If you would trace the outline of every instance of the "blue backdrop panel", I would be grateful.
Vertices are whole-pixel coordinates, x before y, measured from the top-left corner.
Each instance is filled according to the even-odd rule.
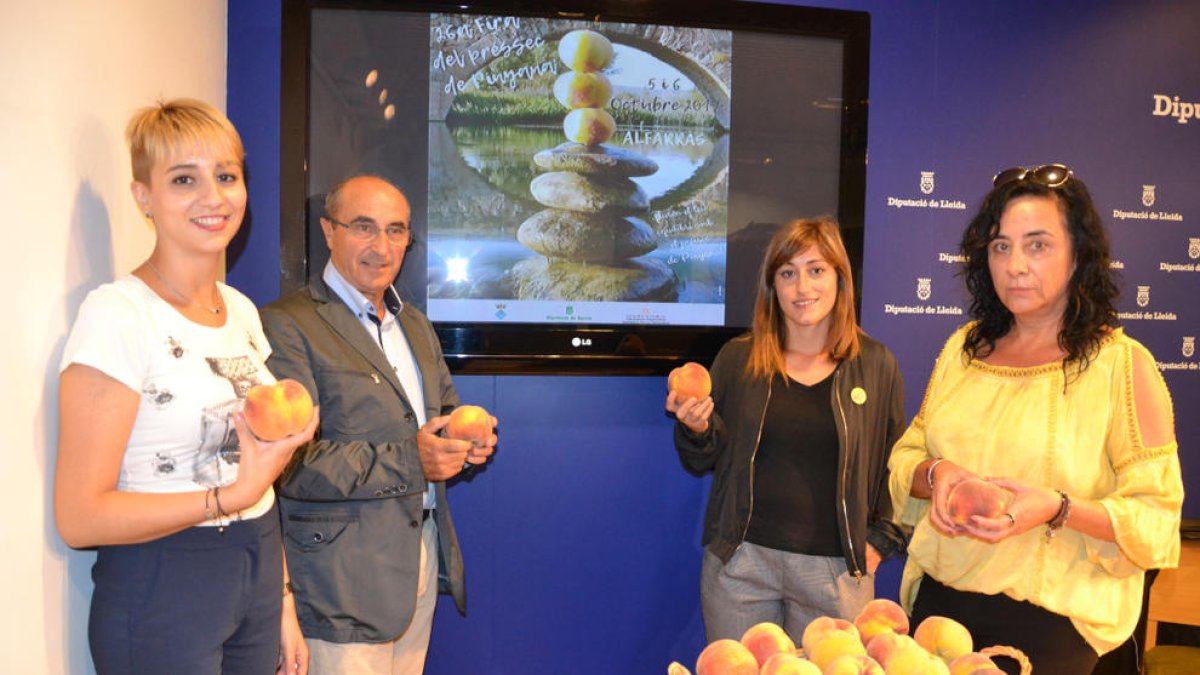
[[[684,471],[672,446],[672,424],[662,412],[666,378],[572,377],[457,377],[462,401],[486,406],[500,419],[500,445],[494,462],[470,481],[452,486],[449,493],[467,566],[469,617],[462,619],[449,601],[438,606],[430,672],[461,673],[597,672],[660,673],[670,660],[692,660],[703,645],[698,607],[701,519],[709,482]],[[486,656],[462,645],[489,643]]]
[[[248,205],[243,227],[227,252],[228,281],[245,292],[260,306],[273,300],[279,295],[280,283],[280,104],[281,78],[280,55],[282,10],[279,0],[257,1],[250,2],[228,2],[227,91],[227,113],[242,137],[247,153],[247,173]]]

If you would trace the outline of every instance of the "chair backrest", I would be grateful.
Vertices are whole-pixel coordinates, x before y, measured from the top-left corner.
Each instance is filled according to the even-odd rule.
[[[1161,570],[1151,587],[1147,619],[1146,650],[1152,649],[1156,645],[1157,622],[1164,622],[1200,626],[1200,540],[1183,540],[1178,568]]]

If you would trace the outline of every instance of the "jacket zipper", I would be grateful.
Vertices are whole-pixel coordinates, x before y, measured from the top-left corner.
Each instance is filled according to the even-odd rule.
[[[755,471],[754,464],[756,456],[761,440],[761,436],[765,422],[765,417],[769,407],[769,403],[772,393],[772,379],[768,379],[768,386],[767,395],[760,418],[756,436],[755,444],[750,457],[749,466],[749,510],[742,534],[739,540],[739,546],[745,541],[753,511],[754,503],[754,493]]]
[[[854,565],[853,573],[858,583],[862,583],[863,571],[859,568],[851,532],[846,497],[846,474],[848,469],[850,448],[848,437],[849,433],[840,390],[841,369],[835,373],[835,380],[833,384],[834,398],[841,424],[839,431],[839,441],[844,449],[841,459],[842,466],[840,490],[840,498],[846,535],[846,542],[850,549],[850,559]]]

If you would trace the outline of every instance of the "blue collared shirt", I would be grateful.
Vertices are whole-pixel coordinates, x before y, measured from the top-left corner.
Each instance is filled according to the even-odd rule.
[[[412,407],[419,426],[426,424],[426,416],[421,373],[412,354],[411,348],[397,317],[403,309],[403,303],[393,287],[388,286],[383,297],[386,310],[380,318],[374,304],[344,279],[331,260],[326,265],[323,272],[323,280],[357,317],[364,329],[381,348]],[[424,509],[435,508],[435,498],[433,490],[427,490],[424,496]]]

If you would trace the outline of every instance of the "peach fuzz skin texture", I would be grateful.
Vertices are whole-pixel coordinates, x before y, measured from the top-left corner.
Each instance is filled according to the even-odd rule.
[[[690,398],[701,400],[710,395],[712,386],[711,378],[707,370],[701,364],[689,362],[672,370],[668,378],[668,390],[676,392],[677,400],[681,403]]]
[[[449,438],[472,441],[478,445],[485,445],[492,435],[493,428],[491,415],[482,407],[471,405],[462,405],[452,410],[446,429],[446,433]]]
[[[314,410],[314,404],[306,388],[295,380],[285,379],[273,384],[261,384],[253,387],[248,391],[244,401],[243,414],[249,428],[254,435],[263,441],[275,441],[301,431],[310,423]]]

